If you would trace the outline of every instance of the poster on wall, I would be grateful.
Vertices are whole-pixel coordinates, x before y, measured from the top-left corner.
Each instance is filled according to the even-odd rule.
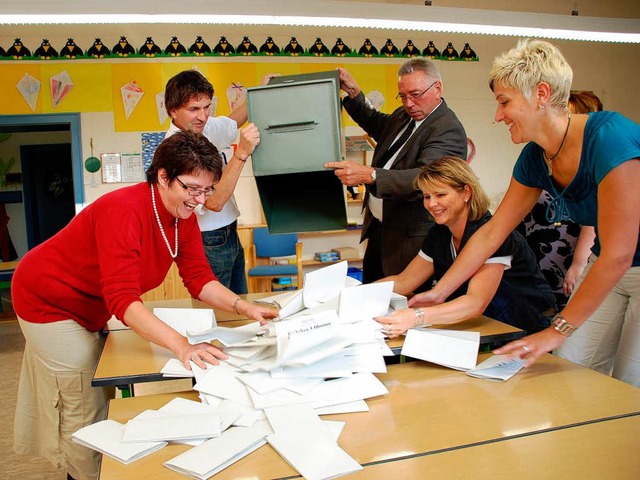
[[[161,143],[165,136],[166,132],[143,132],[141,135],[142,155],[143,169],[145,173],[150,166],[155,152],[159,144]]]
[[[103,183],[114,183],[122,181],[120,155],[119,153],[107,153],[101,154],[102,170],[102,179]]]
[[[122,153],[120,157],[121,173],[122,182],[137,182],[144,181],[145,177],[141,153]]]

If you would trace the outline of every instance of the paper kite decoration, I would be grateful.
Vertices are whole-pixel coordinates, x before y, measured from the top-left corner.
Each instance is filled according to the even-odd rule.
[[[382,107],[384,103],[385,99],[382,93],[376,90],[373,90],[366,94],[366,97],[372,105],[376,110],[380,110]]]
[[[20,92],[22,96],[29,106],[34,113],[36,108],[37,100],[40,90],[41,85],[41,81],[26,72],[19,82],[18,81],[17,87]]]
[[[125,113],[126,119],[130,119],[129,118],[141,99],[144,93],[140,87],[133,81],[121,87],[121,93],[123,105]]]
[[[229,104],[231,110],[233,110],[239,105],[243,102],[246,97],[246,88],[239,83],[234,83],[226,89],[226,94]]]
[[[166,121],[168,117],[168,113],[166,109],[165,100],[165,92],[163,91],[158,93],[155,97],[158,116],[159,122],[162,125]]]
[[[74,85],[70,77],[66,71],[60,73],[51,77],[50,78],[50,83],[52,100],[52,104],[54,108],[58,106],[60,102],[64,99],[73,87]]]

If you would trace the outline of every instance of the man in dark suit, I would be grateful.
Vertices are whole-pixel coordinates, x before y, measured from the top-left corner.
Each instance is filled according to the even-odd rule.
[[[403,64],[398,71],[398,98],[403,104],[390,115],[374,110],[355,80],[346,70],[340,68],[340,87],[347,95],[343,100],[343,106],[355,122],[377,142],[371,166],[351,161],[329,162],[324,167],[333,168],[343,184],[349,186],[365,184],[366,192],[363,207],[365,214],[361,241],[368,240],[363,262],[363,282],[369,283],[384,277],[400,273],[416,255],[433,221],[422,204],[422,193],[412,184],[422,167],[444,156],[454,156],[466,158],[467,140],[464,128],[442,97],[442,79],[436,63],[424,58],[414,58]]]

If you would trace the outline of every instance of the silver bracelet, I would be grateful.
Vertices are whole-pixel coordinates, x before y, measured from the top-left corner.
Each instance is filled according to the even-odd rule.
[[[420,307],[416,307],[415,309],[414,307],[415,316],[415,320],[414,327],[421,327],[426,325],[425,322],[425,314],[424,310]]]

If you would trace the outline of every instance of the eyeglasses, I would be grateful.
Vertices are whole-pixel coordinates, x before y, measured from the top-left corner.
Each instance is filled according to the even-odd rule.
[[[398,94],[395,98],[403,103],[410,99],[413,103],[414,102],[422,98],[438,81],[434,81],[429,87],[420,93],[414,93],[406,94],[398,93]]]
[[[176,176],[176,179],[182,187],[186,190],[190,196],[196,197],[204,194],[204,196],[211,196],[215,192],[215,188],[211,187],[204,189],[199,189],[193,186],[189,186],[184,183]]]

